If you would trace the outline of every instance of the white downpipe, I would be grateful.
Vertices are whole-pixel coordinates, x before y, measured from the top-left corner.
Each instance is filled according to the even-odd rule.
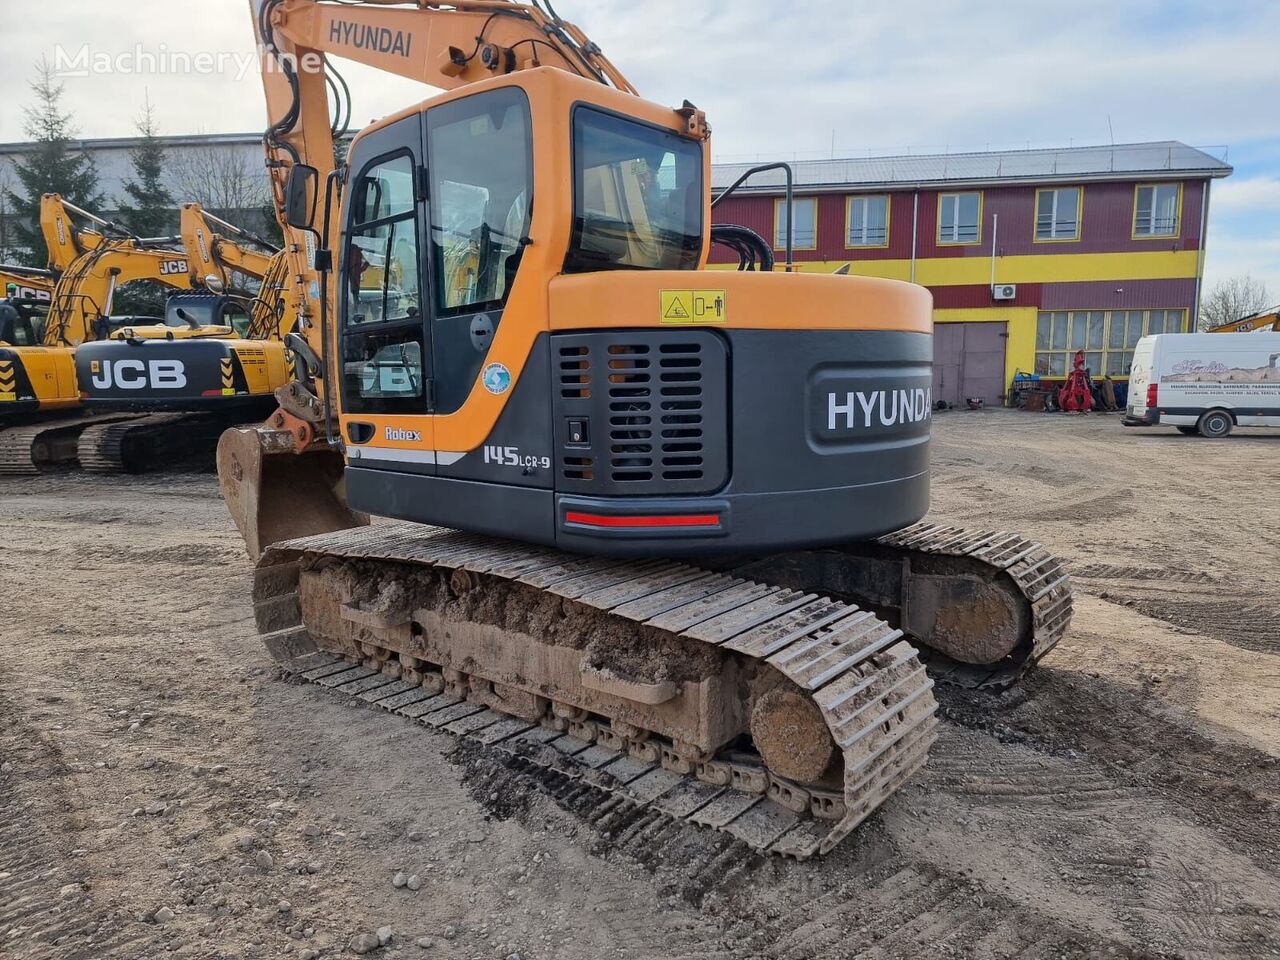
[[[913,216],[910,273],[910,280],[913,284],[916,280],[916,270],[918,227],[918,212],[919,192],[917,189],[913,195]]]
[[[990,284],[993,296],[996,283],[996,265],[997,249],[998,227],[998,214],[993,214],[992,242],[991,255],[991,271]]]

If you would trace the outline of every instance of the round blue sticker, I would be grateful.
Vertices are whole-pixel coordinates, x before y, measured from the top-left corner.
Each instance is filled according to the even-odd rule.
[[[508,368],[500,363],[490,363],[484,370],[482,376],[483,385],[491,394],[500,395],[508,391],[511,385],[512,377]]]

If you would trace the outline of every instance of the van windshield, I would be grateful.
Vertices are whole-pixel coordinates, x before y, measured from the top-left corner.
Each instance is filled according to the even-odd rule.
[[[574,113],[574,148],[575,208],[573,237],[564,270],[569,273],[616,269],[695,269],[701,252],[703,227],[703,145],[665,130],[580,106]]]

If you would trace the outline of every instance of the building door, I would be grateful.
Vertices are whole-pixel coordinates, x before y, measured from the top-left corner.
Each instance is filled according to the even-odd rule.
[[[982,398],[988,406],[998,406],[1006,389],[1004,381],[1007,325],[1004,321],[986,322],[938,323],[934,328],[933,401],[944,400],[953,405],[963,405],[968,398]]]

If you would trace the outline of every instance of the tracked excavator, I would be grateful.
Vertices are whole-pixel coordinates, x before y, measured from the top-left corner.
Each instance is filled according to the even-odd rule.
[[[1210,328],[1207,332],[1213,333],[1258,332],[1280,332],[1280,306],[1269,308],[1243,318]]]
[[[171,290],[191,289],[188,259],[184,253],[170,248],[174,238],[141,239],[53,194],[42,197],[41,226],[49,252],[53,284],[42,334],[36,343],[0,345],[0,381],[10,388],[0,390],[0,474],[34,474],[43,469],[75,461],[79,434],[87,428],[124,418],[124,414],[86,414],[83,410],[74,365],[75,350],[82,344],[110,334],[114,293],[120,285],[137,280],[149,281]],[[79,228],[75,217],[99,229]]]
[[[231,425],[260,421],[277,407],[273,392],[292,381],[291,356],[283,341],[297,323],[296,288],[290,281],[288,257],[271,244],[189,202],[181,209],[181,234],[193,275],[211,289],[171,296],[166,307],[183,335],[176,337],[172,325],[121,330],[106,340],[84,344],[76,352],[76,369],[83,406],[92,413],[131,412],[146,415],[94,425],[80,435],[77,452],[81,467],[92,472],[139,472],[205,458],[211,461],[219,435]],[[226,284],[231,277],[247,278],[258,286],[252,297],[227,292]]]
[[[0,268],[0,296],[8,300],[48,304],[51,300],[54,284],[54,276],[51,270],[29,268],[24,266],[3,264]]]
[[[32,346],[42,342],[49,303],[52,297],[53,277],[51,271],[31,269],[22,266],[0,265],[0,346]],[[16,399],[16,371],[12,364],[6,364],[6,369],[0,372],[0,394],[15,394],[9,399]]]
[[[298,287],[308,367],[264,425],[223,434],[217,455],[222,493],[255,558],[255,617],[269,652],[293,675],[569,778],[616,795],[619,825],[638,830],[675,817],[728,833],[762,852],[803,858],[829,851],[922,767],[936,734],[935,680],[999,690],[1056,644],[1072,617],[1070,582],[1054,557],[1016,534],[921,523],[929,502],[931,299],[922,287],[882,279],[773,271],[769,244],[747,229],[710,226],[710,131],[704,114],[687,102],[675,109],[644,101],[587,36],[544,3],[483,0],[408,3],[253,0],[268,108],[267,164]],[[362,130],[337,168],[332,140],[350,111],[342,101],[331,118],[326,89],[347,90],[328,57],[348,58],[446,91]],[[740,272],[705,270],[713,241],[740,251]]]

